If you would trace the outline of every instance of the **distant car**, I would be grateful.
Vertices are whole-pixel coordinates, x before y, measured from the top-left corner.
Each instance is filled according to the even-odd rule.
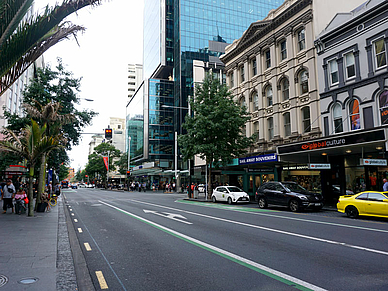
[[[249,196],[248,194],[239,188],[235,186],[217,186],[213,192],[212,196],[212,200],[214,203],[220,201],[224,201],[229,203],[227,204],[230,204],[240,202],[248,202],[250,201]]]
[[[77,184],[71,184],[71,189],[78,189],[78,188]]]
[[[82,183],[79,183],[78,186],[80,188],[86,188],[86,184]]]
[[[95,188],[95,185],[93,184],[88,184],[87,183],[86,188]]]
[[[332,191],[335,195],[340,196],[341,192],[340,194],[340,185],[332,185]],[[350,190],[346,190],[346,195],[354,195],[354,192]]]
[[[351,218],[355,218],[360,215],[364,216],[368,216],[383,217],[388,218],[388,192],[366,191],[354,195],[350,195],[340,196],[337,205],[337,209],[339,212],[346,213],[347,216]]]
[[[205,191],[205,185],[203,184],[199,184],[198,187],[198,192],[200,193],[204,193]]]
[[[286,206],[293,212],[299,211],[304,209],[311,208],[318,210],[322,209],[323,205],[323,198],[321,194],[313,193],[306,190],[306,189],[294,182],[267,182],[258,188],[256,192],[256,199],[260,208],[267,208],[269,204],[274,205],[282,206]]]

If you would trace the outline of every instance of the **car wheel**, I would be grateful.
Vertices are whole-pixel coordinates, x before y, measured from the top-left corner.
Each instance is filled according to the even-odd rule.
[[[261,197],[258,199],[258,204],[259,208],[267,208],[267,206],[268,206],[266,201],[265,198]]]
[[[359,214],[359,213],[356,207],[354,206],[349,206],[345,208],[346,215],[350,218],[357,218]]]
[[[214,203],[218,202],[216,200],[216,197],[214,196],[212,196],[212,202]]]
[[[289,207],[292,212],[296,212],[300,209],[299,202],[296,200],[294,199],[289,202]]]
[[[232,203],[233,203],[231,197],[230,198],[229,196],[227,201],[230,206]]]

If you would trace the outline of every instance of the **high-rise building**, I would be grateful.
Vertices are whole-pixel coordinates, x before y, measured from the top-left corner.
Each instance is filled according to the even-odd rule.
[[[142,82],[143,66],[139,64],[129,64],[128,67],[128,96],[129,100],[135,93],[138,88]]]
[[[148,176],[154,171],[158,173],[156,180],[161,176],[168,180],[173,178],[174,159],[180,155],[175,151],[174,139],[175,133],[182,133],[181,126],[188,111],[188,102],[189,96],[193,96],[193,62],[197,60],[206,63],[220,63],[219,58],[224,52],[225,47],[239,37],[249,27],[250,23],[264,18],[270,10],[275,8],[282,4],[283,0],[264,1],[232,0],[215,1],[203,0],[146,0],[144,14],[144,51],[143,55],[144,83],[128,103],[127,112],[142,112],[143,118],[143,153],[132,160],[137,163],[154,162],[154,168],[148,170]],[[186,166],[179,162],[178,168],[183,170]]]

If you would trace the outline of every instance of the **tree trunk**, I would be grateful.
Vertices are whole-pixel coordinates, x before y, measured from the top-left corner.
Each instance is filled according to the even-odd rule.
[[[43,154],[41,160],[39,176],[38,187],[35,210],[37,210],[37,205],[41,202],[41,198],[43,191],[44,193],[45,181],[46,163],[46,154]]]
[[[208,176],[209,174],[208,181],[208,189],[209,187],[208,193],[208,197],[207,197],[210,201],[213,189],[212,188],[211,173],[211,161],[210,163],[206,162],[206,167],[207,167],[209,163],[210,166],[209,167]]]
[[[34,216],[34,206],[33,189],[33,182],[34,170],[34,166],[32,165],[29,170],[29,180],[28,197],[29,201],[28,208],[28,216]]]

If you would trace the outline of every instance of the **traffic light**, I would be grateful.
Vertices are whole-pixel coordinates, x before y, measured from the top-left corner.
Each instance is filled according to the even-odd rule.
[[[112,139],[112,129],[108,129],[110,128],[106,129],[105,130],[105,138],[108,139]]]

